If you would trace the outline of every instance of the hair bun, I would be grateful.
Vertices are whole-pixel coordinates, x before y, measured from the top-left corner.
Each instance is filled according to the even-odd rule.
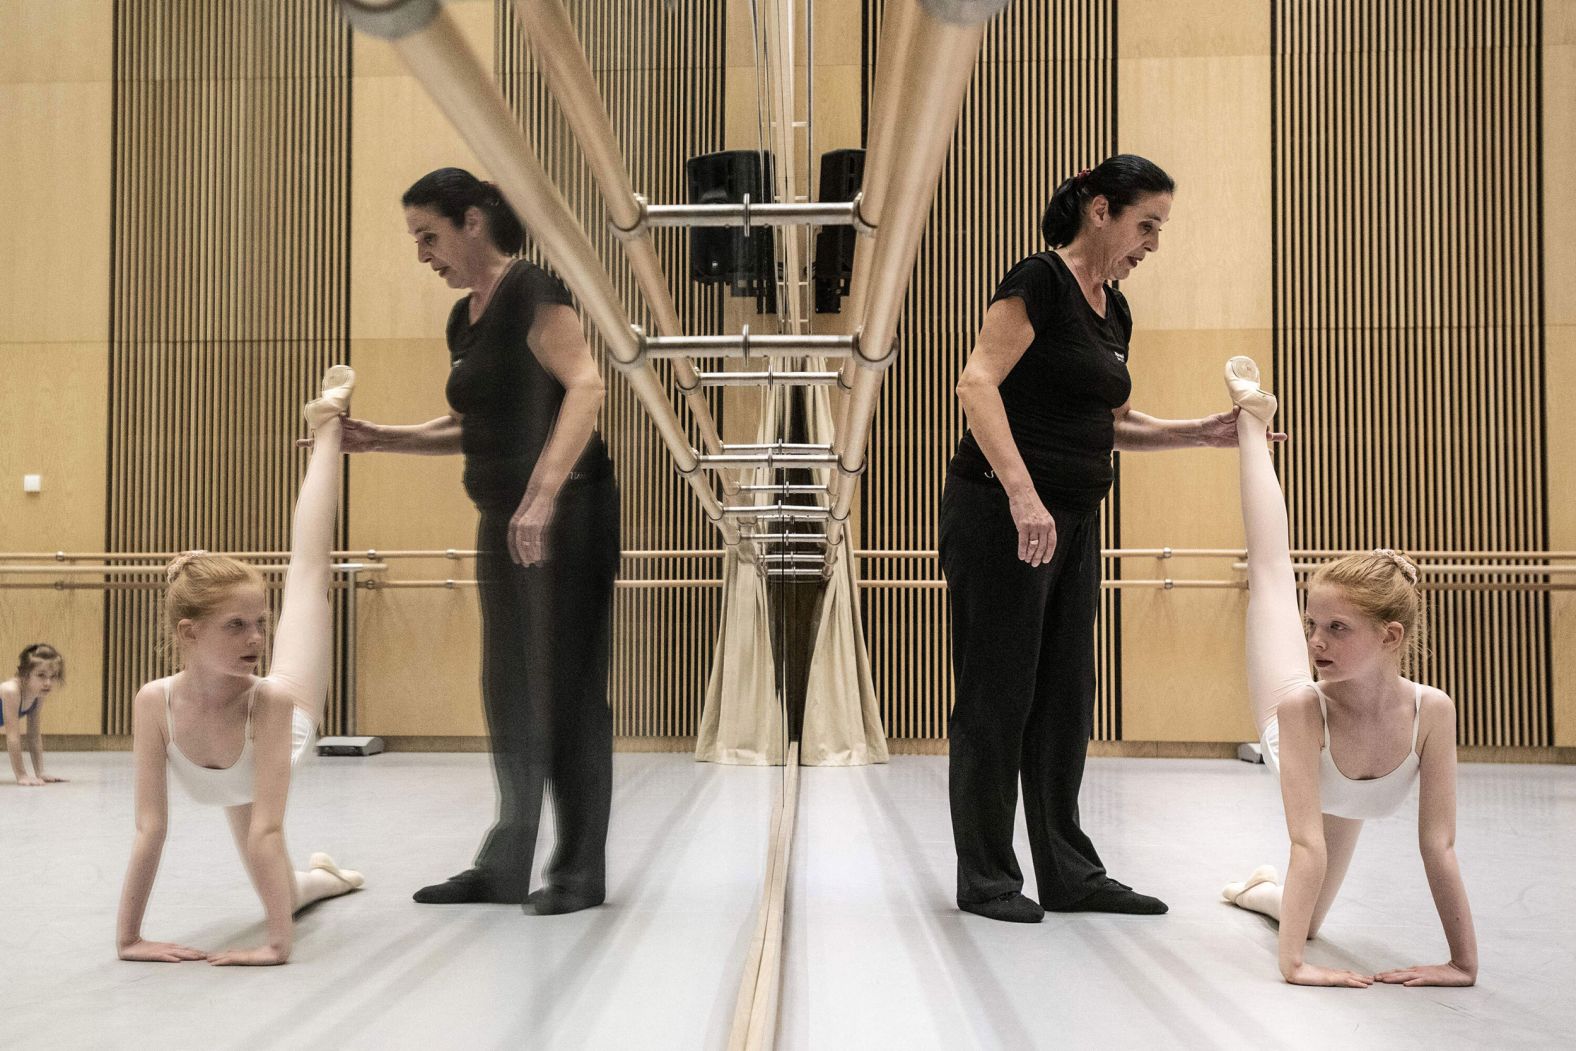
[[[181,554],[172,559],[167,568],[166,575],[166,583],[173,583],[190,564],[195,559],[207,553],[201,550],[193,550]]]
[[[1411,585],[1416,586],[1419,578],[1419,571],[1416,565],[1406,555],[1389,548],[1376,549],[1375,554],[1385,557],[1397,568]]]

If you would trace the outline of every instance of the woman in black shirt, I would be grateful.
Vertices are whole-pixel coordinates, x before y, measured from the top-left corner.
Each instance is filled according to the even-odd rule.
[[[605,390],[566,288],[554,275],[516,256],[524,241],[521,225],[493,185],[452,167],[425,175],[401,198],[419,259],[453,287],[472,290],[455,305],[446,328],[451,367],[446,393],[452,412],[420,426],[390,426],[347,420],[345,450],[465,455],[464,486],[479,510],[477,573],[482,614],[482,685],[499,793],[499,815],[471,869],[415,894],[420,903],[527,902],[540,914],[568,912],[600,904],[605,897],[605,844],[610,805],[612,720],[607,698],[613,588],[619,557],[619,498],[609,457],[595,426]],[[557,844],[540,890],[527,894],[545,784],[552,784]]]
[[[1187,421],[1159,420],[1131,409],[1127,362],[1132,322],[1125,298],[1106,282],[1125,279],[1146,255],[1155,251],[1172,203],[1173,180],[1145,158],[1119,154],[1063,183],[1052,198],[1041,227],[1051,249],[1017,263],[997,289],[957,388],[970,425],[949,467],[940,516],[939,551],[952,607],[956,700],[949,726],[949,789],[958,868],[958,907],[1001,921],[1039,922],[1044,910],[1164,913],[1167,906],[1110,878],[1079,822],[1077,801],[1092,724],[1095,675],[1093,640],[1101,577],[1098,507],[1112,483],[1111,451],[1235,446],[1234,412]],[[1020,772],[1040,904],[1026,897],[1012,841]]]

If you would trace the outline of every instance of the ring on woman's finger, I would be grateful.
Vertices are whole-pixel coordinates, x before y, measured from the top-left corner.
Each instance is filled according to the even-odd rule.
[[[1031,537],[1027,542],[1031,545],[1036,545],[1040,542],[1038,538]]]

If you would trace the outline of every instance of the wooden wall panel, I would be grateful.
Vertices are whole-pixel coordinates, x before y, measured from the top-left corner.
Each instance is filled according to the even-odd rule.
[[[623,580],[696,581],[666,588],[620,587],[615,604],[615,656],[610,687],[617,736],[690,737],[696,733],[719,621],[721,589],[702,582],[716,580],[721,562],[694,553],[715,551],[720,543],[631,391],[603,358],[609,393],[600,426],[613,456],[622,497],[621,536],[625,550],[681,552],[678,556],[624,561]],[[616,0],[585,0],[570,11],[622,148],[635,190],[654,202],[685,201],[684,159],[724,148],[725,21],[719,0],[680,0],[664,5],[629,5]],[[607,226],[603,201],[515,21],[512,0],[497,0],[494,61],[499,84],[547,168],[596,245],[634,322],[654,331],[637,286]],[[717,289],[688,281],[687,232],[660,228],[653,234],[685,332],[723,332],[722,298]],[[714,413],[726,427],[721,396],[713,399]]]
[[[1281,459],[1295,549],[1391,547],[1419,550],[1539,550],[1548,546],[1544,364],[1540,137],[1540,5],[1535,0],[1358,6],[1277,0],[1273,8],[1275,369],[1286,429],[1299,436]],[[1433,642],[1421,676],[1455,696],[1463,745],[1538,746],[1552,744],[1548,595],[1513,591],[1434,591],[1428,623]]]
[[[0,551],[39,553],[67,550],[95,550],[101,542],[104,510],[103,446],[106,380],[104,344],[19,344],[0,341],[0,356],[9,377],[0,405]],[[25,645],[43,640],[55,645],[67,659],[68,684],[52,695],[45,712],[45,733],[91,734],[99,732],[101,720],[103,594],[96,590],[42,590],[38,576],[6,576],[0,563],[0,679],[11,676],[15,658]],[[43,492],[23,494],[21,475],[42,474]],[[108,194],[98,205],[107,235]],[[108,120],[93,130],[108,139]],[[100,247],[107,252],[107,236]]]
[[[1543,417],[1547,427],[1549,544],[1553,550],[1576,550],[1576,502],[1568,495],[1576,491],[1576,458],[1567,451],[1576,448],[1576,342],[1576,285],[1568,277],[1576,272],[1576,196],[1568,192],[1571,171],[1576,170],[1576,121],[1569,118],[1576,109],[1576,0],[1543,0],[1542,78],[1541,169],[1545,190],[1542,200],[1543,235],[1543,273],[1554,278],[1543,283],[1547,409]],[[1576,593],[1556,593],[1551,600],[1552,687],[1556,746],[1576,747]]]
[[[1119,6],[1120,149],[1153,158],[1177,181],[1178,191],[1159,248],[1122,286],[1136,319],[1131,361],[1134,409],[1162,418],[1191,419],[1230,406],[1220,377],[1226,357],[1247,354],[1269,369],[1272,319],[1270,172],[1269,12],[1262,0],[1221,0],[1184,18],[1170,0],[1128,0]],[[1254,738],[1244,672],[1243,595],[1230,592],[1144,589],[1123,591],[1123,733],[1131,741],[1228,741]],[[1237,456],[1233,450],[1185,450],[1121,455],[1122,540],[1129,548],[1242,547]],[[1126,576],[1142,579],[1231,578],[1229,564],[1217,559],[1129,559],[1122,563]]]
[[[994,287],[1014,262],[1044,247],[1038,229],[1040,215],[1059,181],[1115,152],[1117,137],[1115,4],[1107,0],[1054,0],[1044,3],[1015,3],[990,26],[929,218],[901,321],[899,357],[887,376],[860,501],[861,548],[886,551],[933,552],[945,467],[962,433],[964,420],[953,390]],[[865,633],[887,733],[894,738],[943,738],[952,700],[949,632],[944,594],[933,586],[915,589],[914,582],[940,579],[933,556],[864,559]],[[1119,594],[1107,590],[1101,610],[1096,735],[1103,740],[1121,736]],[[869,101],[883,0],[867,0],[864,6],[865,92]],[[1117,546],[1120,503],[1110,502],[1103,523],[1106,546]]]
[[[110,138],[112,95],[111,0],[6,0],[0,7],[0,177],[9,205],[0,264],[0,354],[5,380],[0,385],[0,552],[52,552],[63,548],[96,549],[102,542],[110,190]],[[103,594],[88,590],[39,590],[36,577],[11,576],[0,583],[0,678],[10,676],[18,651],[33,641],[50,641],[68,658],[68,681],[44,708],[45,733],[90,734],[100,731]],[[23,494],[22,475],[42,474],[43,492]]]
[[[348,358],[348,31],[332,6],[307,0],[267,3],[182,1],[162,4],[118,3],[115,9],[114,201],[111,270],[107,518],[104,542],[108,551],[278,551],[287,547],[291,513],[305,458],[292,442],[303,431],[298,413],[327,364]],[[170,668],[160,653],[159,591],[112,591],[107,600],[104,732],[128,732],[131,697],[138,685]],[[343,718],[337,690],[328,707],[331,733]]]

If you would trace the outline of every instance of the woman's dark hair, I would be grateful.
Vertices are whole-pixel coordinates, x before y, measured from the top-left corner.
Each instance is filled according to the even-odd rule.
[[[504,200],[495,184],[483,181],[463,169],[449,167],[435,170],[417,180],[401,197],[402,206],[429,208],[448,218],[456,227],[463,226],[468,207],[477,207],[484,216],[490,238],[502,252],[512,255],[520,252],[524,241],[524,230],[517,216]]]
[[[1118,215],[1140,198],[1150,194],[1175,192],[1175,184],[1171,177],[1153,162],[1135,155],[1121,154],[1110,157],[1092,170],[1086,170],[1063,182],[1055,191],[1042,219],[1042,234],[1053,249],[1072,243],[1082,226],[1085,204],[1096,196],[1106,196],[1113,216]]]

